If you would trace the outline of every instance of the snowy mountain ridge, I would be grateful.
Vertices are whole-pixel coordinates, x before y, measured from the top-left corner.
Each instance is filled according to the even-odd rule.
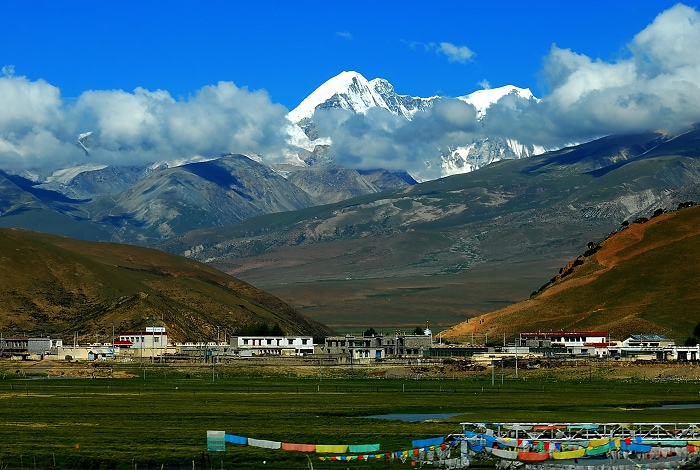
[[[380,78],[368,80],[358,72],[344,71],[321,85],[288,114],[288,119],[302,130],[288,129],[288,141],[292,146],[312,152],[317,145],[333,147],[329,137],[317,135],[313,119],[315,111],[321,109],[344,109],[357,114],[364,114],[373,108],[381,108],[410,121],[419,112],[428,110],[438,100],[447,98],[439,96],[424,98],[398,94],[387,80]],[[439,177],[469,172],[499,160],[524,158],[545,152],[544,148],[525,145],[513,139],[488,137],[446,149],[435,149],[435,155],[424,160],[425,171],[417,170],[413,176],[421,182],[435,177],[435,169],[439,168]],[[509,96],[517,100],[536,100],[530,89],[507,85],[502,87],[485,89],[455,98],[475,107],[477,121],[482,121],[492,105]],[[329,158],[317,159],[301,158],[297,156],[296,161],[303,160],[308,166],[329,162]],[[295,156],[294,151],[287,156]]]
[[[510,95],[523,99],[528,100],[532,99],[538,101],[534,96],[529,88],[521,88],[511,85],[507,85],[499,88],[491,88],[479,90],[467,95],[456,97],[461,100],[475,107],[477,111],[477,119],[480,120],[485,116],[488,108],[499,101],[503,97]]]
[[[360,114],[364,113],[371,108],[380,107],[409,120],[418,111],[430,106],[439,96],[424,98],[396,94],[392,85],[385,79],[377,78],[370,81],[356,71],[345,71],[326,81],[307,97],[293,110],[289,112],[288,117],[291,121],[297,123],[305,119],[310,119],[317,108],[328,109],[336,108],[345,109]]]

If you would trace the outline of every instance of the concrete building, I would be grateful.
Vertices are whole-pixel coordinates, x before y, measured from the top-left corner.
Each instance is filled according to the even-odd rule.
[[[28,347],[29,338],[25,337],[0,337],[0,356],[5,357],[18,357],[25,358],[29,356],[29,345]]]
[[[327,337],[322,345],[317,348],[317,353],[351,358],[355,360],[370,359],[382,359],[390,357],[423,357],[425,352],[430,348],[432,341],[431,335],[408,335],[398,332],[394,335],[362,336],[347,335]]]
[[[569,332],[565,331],[551,332],[539,332],[519,333],[518,346],[525,346],[539,350],[542,348],[563,348],[563,353],[569,355],[597,356],[600,357],[607,355],[608,347],[614,343],[609,342],[608,332],[578,331]]]
[[[676,342],[663,335],[655,334],[635,334],[629,336],[622,341],[622,347],[627,348],[639,348],[643,349],[656,348],[662,348],[674,346]]]
[[[115,341],[115,344],[117,344],[121,347],[137,349],[142,348],[149,349],[163,349],[167,347],[168,339],[165,327],[146,327],[145,331],[124,332],[119,334],[119,342]]]
[[[4,338],[0,337],[0,356],[11,357],[31,358],[40,359],[47,355],[56,354],[57,349],[63,345],[63,341],[59,339],[52,339],[49,337],[8,337]]]
[[[669,359],[674,360],[685,362],[686,361],[696,361],[700,360],[700,345],[694,346],[672,346],[671,351],[667,356]]]
[[[250,336],[232,336],[230,339],[230,345],[235,355],[243,356],[278,355],[308,355],[314,353],[313,337],[309,336],[260,336],[252,335]]]

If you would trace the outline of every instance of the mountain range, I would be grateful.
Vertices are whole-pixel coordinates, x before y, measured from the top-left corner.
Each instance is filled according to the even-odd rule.
[[[192,161],[175,163],[157,162],[141,165],[87,165],[50,171],[39,169],[19,171],[0,170],[0,227],[21,227],[91,240],[105,240],[149,245],[196,229],[233,224],[251,217],[338,202],[353,197],[409,187],[418,181],[405,171],[376,168],[349,168],[335,162],[330,154],[333,144],[329,137],[318,135],[313,121],[316,110],[342,109],[353,114],[360,114],[379,109],[401,120],[409,120],[433,106],[441,97],[420,98],[397,94],[390,83],[382,79],[367,80],[357,72],[343,72],[322,85],[289,114],[288,134],[291,151],[281,160],[259,155],[226,155],[215,158],[192,157]],[[441,155],[426,156],[426,165],[440,167],[442,175],[469,172],[497,160],[530,156],[537,152],[511,140],[485,139],[442,151]],[[529,91],[510,86],[492,90],[483,90],[457,98],[474,106],[479,119],[483,119],[489,107],[507,95],[524,100],[535,99]],[[78,136],[78,147],[89,154],[93,136],[88,132]]]
[[[629,334],[650,333],[663,334],[681,344],[688,338],[692,338],[694,329],[700,320],[697,304],[700,297],[695,286],[697,278],[697,260],[700,255],[700,208],[681,204],[681,210],[666,213],[656,212],[650,219],[642,218],[622,226],[601,242],[589,244],[586,251],[562,267],[557,275],[535,292],[526,300],[456,325],[441,333],[443,338],[454,341],[469,340],[473,334],[494,338],[513,337],[519,332],[532,331],[607,331],[613,339],[622,340]]]
[[[278,324],[286,333],[322,336],[330,333],[327,327],[307,319],[278,299],[248,284],[200,263],[157,250],[120,244],[87,242],[19,229],[0,229],[0,257],[4,280],[0,288],[0,330],[6,335],[47,335],[67,339],[77,333],[82,341],[111,342],[113,333],[143,329],[147,326],[165,325],[173,341],[215,340],[218,334],[232,333],[246,327]]]
[[[94,165],[51,171],[0,171],[0,227],[19,227],[76,238],[153,246],[202,261],[275,294],[315,320],[336,328],[415,327],[430,317],[433,326],[449,326],[467,318],[521,300],[591,241],[599,240],[622,223],[691,200],[700,200],[700,129],[674,134],[658,131],[632,135],[614,135],[554,151],[526,147],[513,140],[486,139],[463,143],[438,155],[426,155],[426,165],[438,165],[443,178],[419,182],[405,171],[376,168],[350,168],[335,161],[334,142],[314,120],[327,111],[356,116],[384,113],[397,121],[412,122],[440,104],[441,97],[420,98],[397,94],[386,80],[367,80],[355,72],[344,72],[320,87],[290,113],[288,137],[298,151],[273,160],[269,156],[230,154],[186,162],[123,166]],[[488,118],[489,107],[500,100],[536,100],[528,90],[505,87],[477,92],[452,100],[473,105],[476,120]],[[90,136],[83,133],[79,144],[89,154]]]
[[[650,215],[658,209],[670,209],[689,200],[700,200],[700,130],[694,129],[676,136],[657,133],[607,137],[585,144],[525,159],[496,162],[479,170],[376,195],[367,195],[338,203],[249,219],[236,225],[191,232],[164,242],[160,247],[204,261],[274,293],[313,318],[334,328],[374,324],[414,326],[430,318],[432,324],[449,326],[470,317],[525,298],[591,241],[599,241],[623,222]]]
[[[401,119],[411,120],[418,114],[427,110],[444,97],[436,96],[425,98],[397,94],[389,82],[380,78],[368,80],[357,72],[346,71],[330,79],[313,92],[288,114],[288,118],[303,129],[309,141],[302,143],[298,137],[293,141],[308,150],[333,145],[329,136],[320,135],[314,120],[314,114],[320,110],[340,109],[355,114],[365,114],[373,110],[383,110]],[[544,148],[524,145],[515,140],[486,136],[485,138],[471,139],[460,143],[452,148],[434,149],[434,154],[425,156],[425,169],[439,167],[439,176],[448,176],[472,171],[498,160],[524,158],[544,152]],[[481,122],[487,114],[489,107],[506,97],[522,101],[536,100],[530,90],[509,85],[499,88],[481,90],[455,98],[475,107],[477,121]],[[315,163],[317,159],[300,157],[307,163]]]

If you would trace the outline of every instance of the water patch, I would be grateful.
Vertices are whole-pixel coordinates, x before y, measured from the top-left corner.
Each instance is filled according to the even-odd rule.
[[[392,420],[407,422],[419,422],[431,420],[441,420],[457,416],[459,416],[459,413],[432,413],[420,414],[416,413],[402,414],[389,414],[365,416],[365,418],[377,419]]]
[[[696,409],[700,409],[700,403],[690,403],[688,404],[673,404],[663,405],[656,407],[651,407],[646,409],[653,410],[673,410]]]

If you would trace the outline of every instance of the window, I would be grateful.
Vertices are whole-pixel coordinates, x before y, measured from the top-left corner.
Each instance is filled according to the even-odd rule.
[[[293,343],[293,339],[288,339],[288,345],[292,345]]]
[[[154,343],[158,343],[160,339],[158,336],[155,336],[153,337]]]
[[[247,339],[243,339],[243,343],[244,345],[248,345],[249,344],[249,340]]]
[[[270,345],[272,344],[272,339],[267,339],[267,344]]]
[[[303,345],[307,345],[308,343],[308,339],[302,339],[302,343]],[[290,339],[290,343],[291,345],[291,341]]]

